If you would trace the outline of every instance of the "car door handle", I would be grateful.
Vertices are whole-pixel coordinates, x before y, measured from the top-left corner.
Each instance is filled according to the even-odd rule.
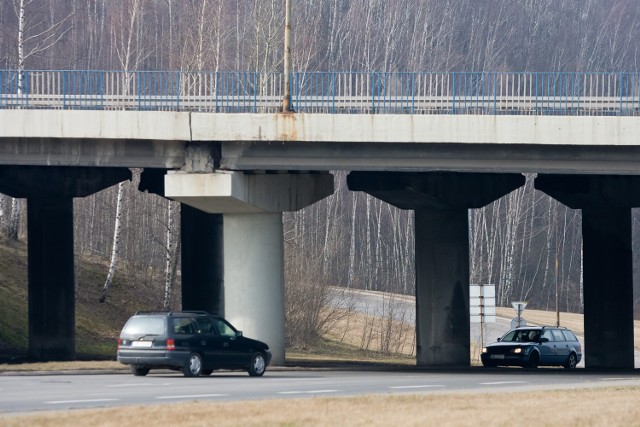
[[[202,340],[201,343],[202,346],[205,346],[206,345],[206,341]]]
[[[229,347],[229,343],[228,342],[224,342],[223,345],[223,347]]]

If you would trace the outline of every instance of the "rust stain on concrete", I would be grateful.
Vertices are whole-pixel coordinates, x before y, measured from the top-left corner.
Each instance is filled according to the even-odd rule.
[[[290,113],[278,113],[276,116],[276,133],[278,140],[285,141],[300,141],[299,137],[298,126],[303,124],[304,120],[303,115],[289,112]]]

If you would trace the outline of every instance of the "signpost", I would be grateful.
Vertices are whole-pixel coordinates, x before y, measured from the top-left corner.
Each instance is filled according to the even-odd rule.
[[[496,323],[495,292],[495,285],[491,284],[480,285],[472,284],[470,286],[470,319],[471,323],[480,323],[481,347],[484,347],[484,323]]]
[[[527,325],[526,320],[522,317],[522,313],[525,309],[527,302],[519,301],[512,302],[512,306],[516,311],[517,316],[511,321],[511,328],[513,329],[518,327]]]

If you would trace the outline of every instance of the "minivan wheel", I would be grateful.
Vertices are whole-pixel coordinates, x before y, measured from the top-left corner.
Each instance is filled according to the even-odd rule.
[[[252,357],[248,368],[248,372],[250,376],[262,376],[266,369],[266,363],[264,357],[262,353],[255,353]]]
[[[145,367],[140,367],[133,365],[131,365],[130,369],[133,375],[136,376],[145,376],[149,373],[150,369]]]
[[[187,359],[183,369],[184,376],[189,377],[195,377],[199,376],[202,372],[202,357],[197,353],[191,353]]]
[[[572,369],[576,368],[577,362],[577,357],[575,353],[571,353],[568,358],[564,366],[567,369]]]

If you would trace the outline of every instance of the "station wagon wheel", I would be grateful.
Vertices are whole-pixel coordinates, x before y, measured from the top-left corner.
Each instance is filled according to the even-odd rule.
[[[255,353],[252,357],[248,368],[248,372],[250,376],[261,376],[264,374],[266,367],[266,363],[264,357],[262,353]]]
[[[149,373],[150,369],[145,367],[140,367],[133,365],[131,365],[130,369],[133,375],[136,376],[145,376]]]
[[[527,365],[530,368],[537,368],[539,363],[539,355],[536,351],[532,352],[529,358],[529,361]]]
[[[564,366],[567,369],[571,369],[576,368],[577,362],[577,357],[575,353],[571,353],[568,358]]]
[[[199,376],[202,372],[202,357],[197,353],[191,353],[188,358],[183,368],[183,372],[185,376],[190,377],[195,377]]]

